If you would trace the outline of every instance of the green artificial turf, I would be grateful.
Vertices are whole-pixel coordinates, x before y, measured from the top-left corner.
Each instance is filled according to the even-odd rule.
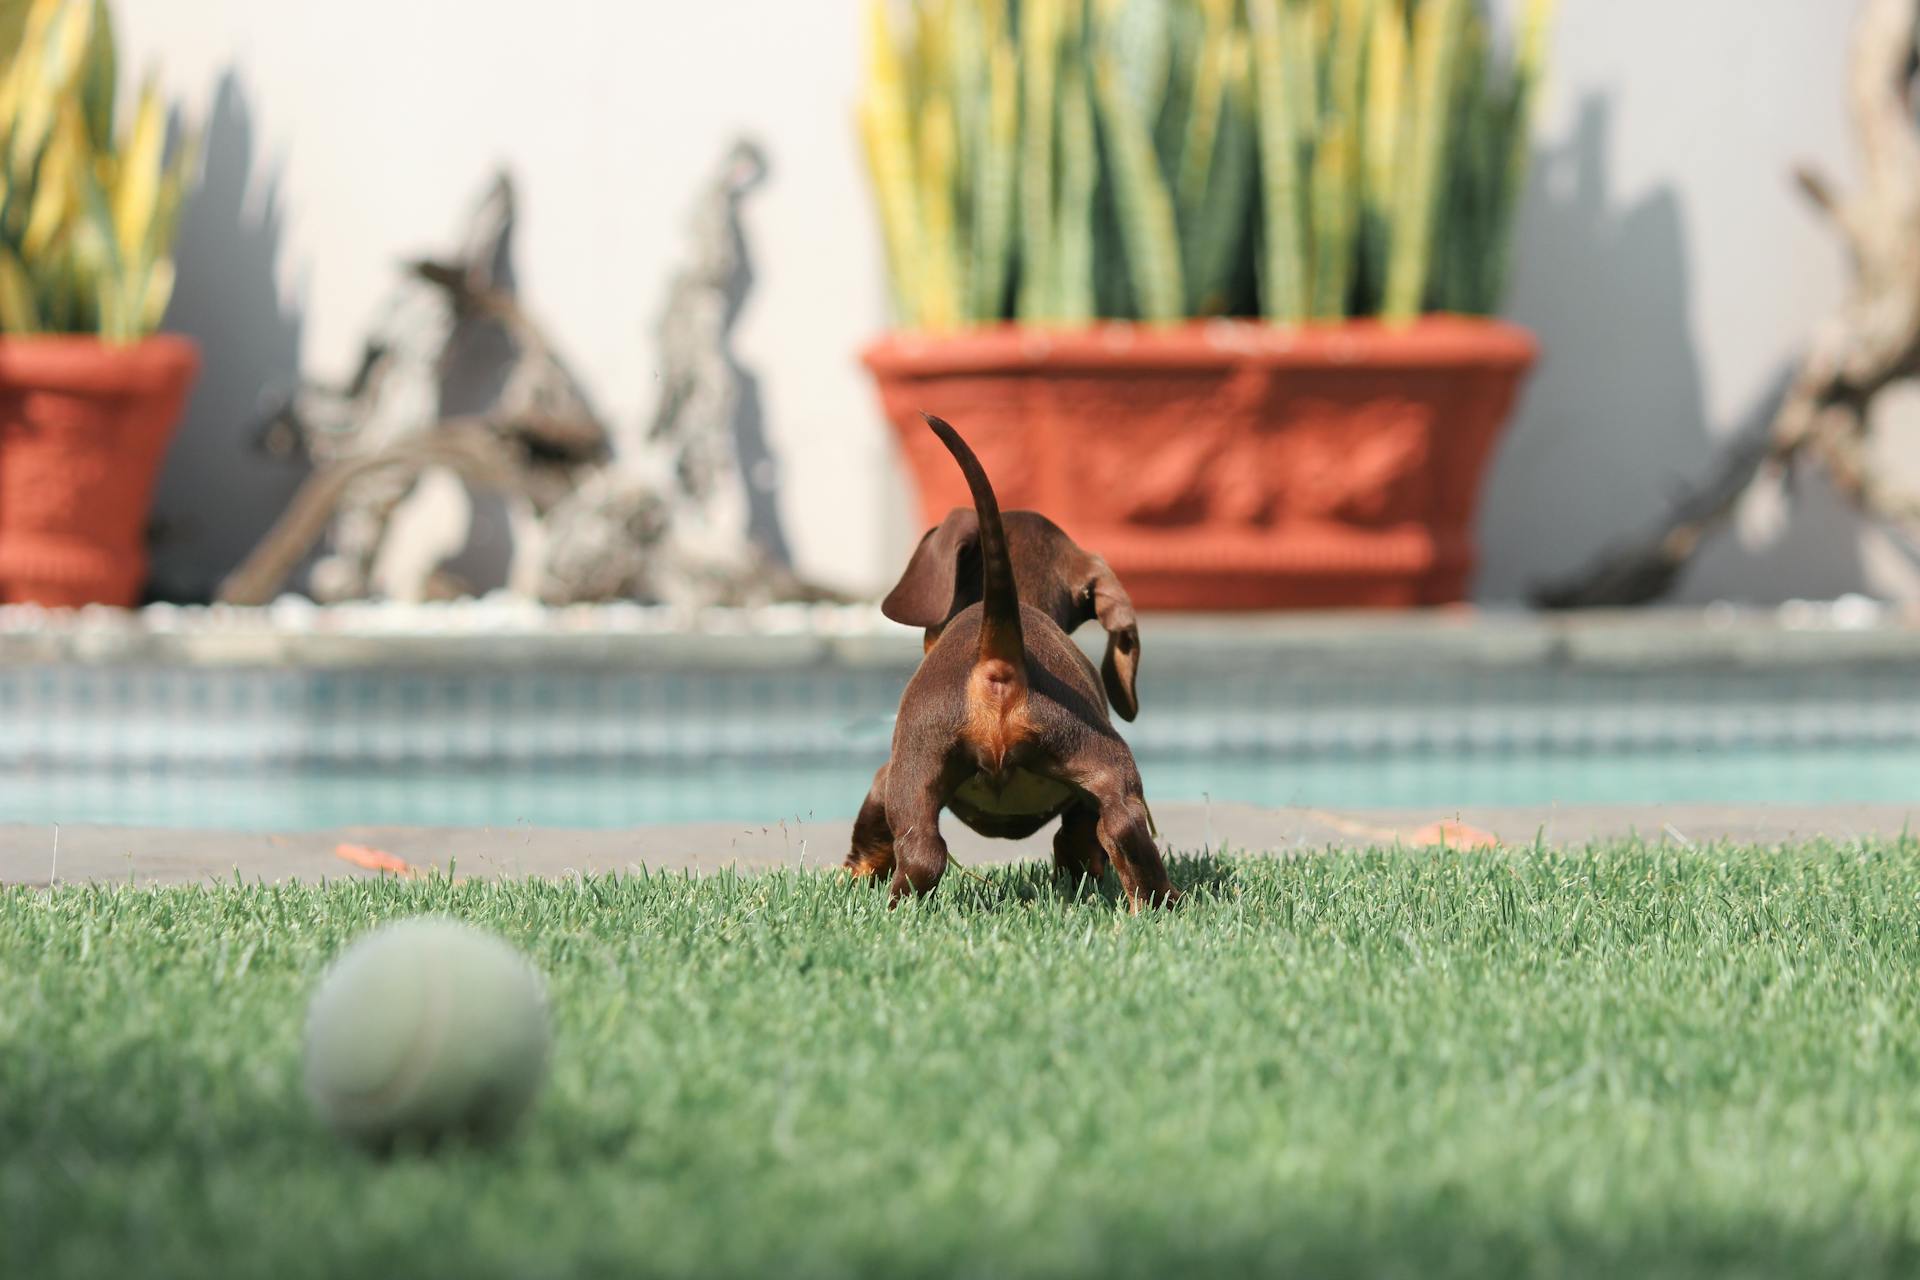
[[[1067,896],[1032,869],[950,877],[937,899],[890,913],[874,893],[823,874],[516,883],[352,882],[319,887],[0,891],[0,1276],[61,1277],[1043,1275],[1896,1275],[1920,1271],[1919,848],[1847,848],[1370,854],[1182,861],[1180,909],[1131,919],[1106,896]],[[558,1027],[553,1078],[527,1126],[503,1148],[372,1159],[340,1146],[316,1125],[299,1087],[303,1004],[330,955],[376,921],[433,910],[485,923],[526,949],[547,973]]]

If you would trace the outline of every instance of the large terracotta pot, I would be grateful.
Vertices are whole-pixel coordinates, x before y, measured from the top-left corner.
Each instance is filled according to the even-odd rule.
[[[1462,599],[1476,560],[1472,529],[1483,473],[1537,347],[1527,331],[1496,321],[1442,315],[1397,328],[1366,321],[1289,330],[1252,322],[1205,322],[1170,329],[1118,324],[1081,331],[1044,331],[1011,326],[956,335],[889,336],[864,352],[919,489],[922,516],[929,525],[970,499],[958,470],[918,416],[922,409],[952,420],[980,455],[1005,508],[1037,508],[1109,561],[1143,609],[1240,609],[1433,605]]]
[[[94,603],[135,605],[147,574],[146,529],[156,474],[199,366],[197,348],[187,339],[162,334],[122,347],[79,336],[0,338],[0,602],[72,607]]]

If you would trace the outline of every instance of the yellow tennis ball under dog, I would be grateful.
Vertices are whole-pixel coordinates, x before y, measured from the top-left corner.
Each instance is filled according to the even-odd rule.
[[[456,1135],[485,1140],[503,1136],[529,1107],[545,1077],[550,1040],[547,1007],[540,978],[521,953],[492,933],[452,920],[426,916],[383,927],[355,941],[330,967],[311,1002],[306,1029],[306,1081],[309,1095],[328,1125],[350,1140],[378,1148],[409,1141],[425,1144]]]

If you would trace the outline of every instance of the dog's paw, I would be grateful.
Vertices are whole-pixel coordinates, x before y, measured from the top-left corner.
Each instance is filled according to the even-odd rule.
[[[890,876],[893,869],[893,861],[891,857],[887,857],[868,852],[856,852],[850,854],[840,869],[856,880],[871,880],[877,877]]]
[[[1183,896],[1180,890],[1169,886],[1163,889],[1140,893],[1128,894],[1131,913],[1137,915],[1148,909],[1172,909]]]

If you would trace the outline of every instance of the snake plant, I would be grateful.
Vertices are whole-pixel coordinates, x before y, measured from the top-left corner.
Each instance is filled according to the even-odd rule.
[[[172,245],[192,161],[190,145],[168,147],[166,107],[151,81],[141,90],[125,128],[117,120],[118,67],[112,21],[105,0],[0,0],[0,284],[0,333],[91,332],[110,342],[132,341],[158,328],[174,283]]]
[[[867,71],[859,121],[885,239],[895,308],[902,325],[937,330],[1004,320],[1071,326],[1099,316],[1163,322],[1208,315],[1259,315],[1283,324],[1374,314],[1401,321],[1430,310],[1487,314],[1499,305],[1554,0],[1526,0],[1511,53],[1500,53],[1477,0],[869,0]]]

